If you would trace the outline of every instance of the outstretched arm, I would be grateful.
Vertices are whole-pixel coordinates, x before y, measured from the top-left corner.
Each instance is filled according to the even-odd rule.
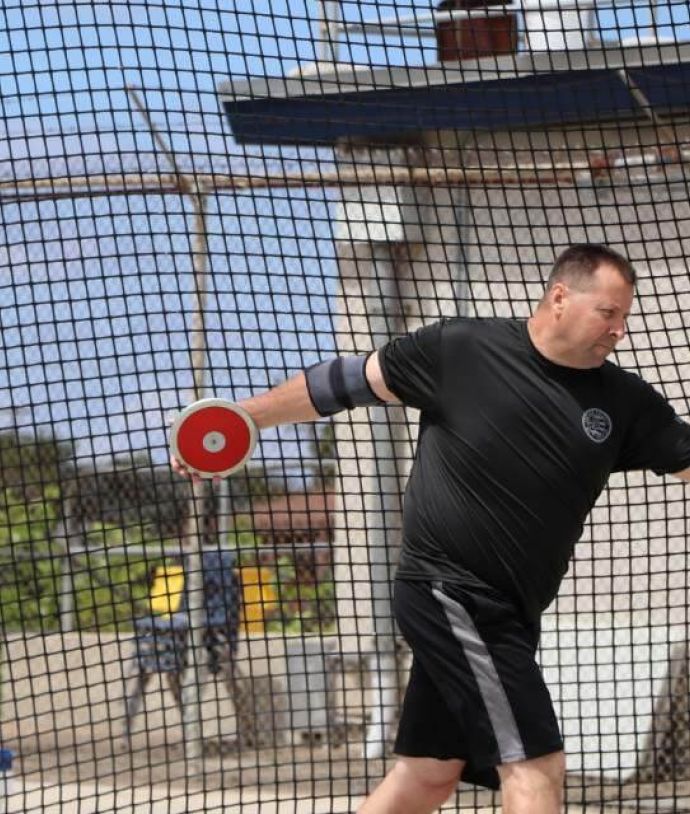
[[[242,401],[238,403],[250,416],[259,430],[283,424],[308,422],[317,420],[322,416],[313,404],[307,385],[307,377],[303,371],[282,383],[258,395]],[[367,359],[365,373],[369,387],[380,400],[386,402],[398,402],[396,396],[386,387],[380,366],[378,353],[372,353]],[[186,470],[173,455],[171,462],[172,469],[180,474],[187,474]]]
[[[673,476],[686,482],[690,482],[690,468],[687,468],[679,472],[673,474]]]
[[[240,406],[252,417],[258,429],[262,429],[283,424],[315,421],[321,417],[312,402],[307,386],[305,372],[300,372],[277,386],[261,394],[239,402]],[[368,383],[377,397],[386,402],[398,402],[397,398],[385,386],[379,362],[378,353],[372,353],[368,358],[365,371]]]

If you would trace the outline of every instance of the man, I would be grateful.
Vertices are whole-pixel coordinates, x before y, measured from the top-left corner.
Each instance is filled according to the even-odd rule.
[[[348,357],[321,363],[272,390],[242,403],[260,429],[285,422],[309,421],[350,407],[382,402],[399,402],[420,409],[419,441],[405,497],[403,542],[395,588],[394,611],[401,631],[412,649],[413,663],[395,748],[400,760],[360,808],[360,814],[421,814],[437,809],[455,789],[459,779],[502,789],[505,814],[556,814],[561,810],[565,763],[559,727],[535,657],[542,613],[555,597],[586,518],[612,472],[646,468],[690,480],[690,429],[651,386],[605,359],[624,336],[633,298],[636,272],[625,258],[602,245],[573,245],[556,260],[542,300],[530,320],[448,318],[400,338],[367,357]]]

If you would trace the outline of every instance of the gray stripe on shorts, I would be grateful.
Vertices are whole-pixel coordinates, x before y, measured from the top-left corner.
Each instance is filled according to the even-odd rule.
[[[433,595],[443,606],[454,636],[461,645],[472,670],[492,725],[502,760],[509,761],[517,761],[526,759],[524,747],[513,712],[491,656],[468,612],[462,605],[449,597],[435,584],[432,591]]]

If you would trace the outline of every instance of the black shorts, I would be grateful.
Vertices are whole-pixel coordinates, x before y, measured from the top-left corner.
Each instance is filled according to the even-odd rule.
[[[562,750],[563,744],[550,696],[535,658],[538,635],[521,620],[514,605],[504,598],[454,584],[407,581],[398,579],[395,584],[394,610],[402,634],[412,649],[413,661],[395,746],[396,753],[407,756],[446,759],[457,758],[466,762],[462,780],[491,788],[499,788],[497,765],[534,758]]]

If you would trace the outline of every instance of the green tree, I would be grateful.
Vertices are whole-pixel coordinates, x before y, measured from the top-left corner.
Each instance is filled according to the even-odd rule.
[[[28,501],[40,499],[44,496],[46,489],[60,483],[70,460],[74,458],[74,448],[71,442],[58,439],[54,436],[45,434],[36,436],[14,430],[10,430],[0,433],[0,490],[8,490]]]

